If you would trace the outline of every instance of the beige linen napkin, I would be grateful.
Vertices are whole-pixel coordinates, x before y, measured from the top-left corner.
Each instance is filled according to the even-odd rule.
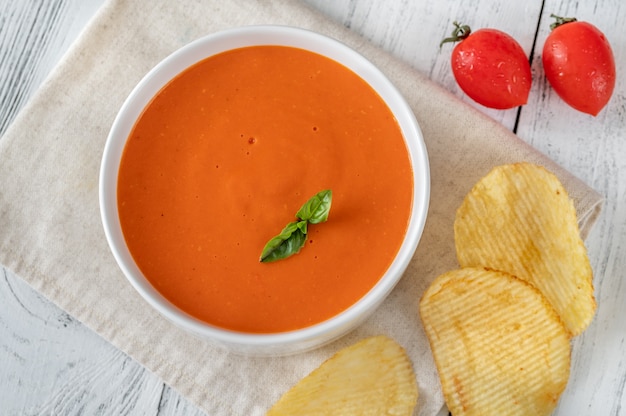
[[[157,374],[161,378],[211,415],[261,415],[280,395],[337,350],[366,336],[383,333],[391,336],[406,348],[415,367],[420,393],[417,415],[436,415],[443,403],[437,375],[418,315],[418,300],[435,275],[456,267],[452,226],[455,210],[470,187],[495,164],[524,160],[543,164],[559,175],[574,200],[585,236],[600,210],[601,198],[595,192],[518,139],[506,129],[456,99],[418,73],[341,26],[299,3],[290,1],[152,0],[148,8],[143,1],[109,0],[61,64],[13,124],[0,143],[0,262],[58,305]],[[386,74],[408,100],[422,128],[430,155],[432,179],[432,199],[425,231],[416,254],[398,287],[368,321],[351,334],[314,352],[280,358],[243,358],[215,348],[177,329],[151,309],[129,285],[116,264],[107,245],[100,220],[98,200],[99,165],[107,133],[122,102],[145,73],[174,50],[199,37],[222,29],[251,24],[281,24],[308,28],[341,40],[368,57]]]

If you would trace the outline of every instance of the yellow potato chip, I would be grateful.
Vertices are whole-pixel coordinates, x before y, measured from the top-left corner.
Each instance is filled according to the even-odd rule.
[[[541,293],[531,285],[507,273],[480,268],[465,268],[446,273],[436,278],[420,300],[420,313],[438,370],[446,403],[452,415],[549,415],[554,408],[569,379],[570,353],[569,335],[553,308]]]
[[[307,416],[305,415],[412,415],[417,402],[418,394],[415,376],[411,363],[403,348],[393,340],[385,336],[375,336],[363,340],[338,352],[285,393],[269,411],[267,416],[290,415]]]
[[[454,227],[457,256],[461,267],[486,267],[507,272],[529,282],[540,290],[554,307],[572,335],[578,335],[589,325],[595,313],[596,305],[592,280],[592,271],[584,244],[580,236],[575,209],[566,191],[556,176],[541,167],[526,162],[496,167],[475,185],[457,210]]]

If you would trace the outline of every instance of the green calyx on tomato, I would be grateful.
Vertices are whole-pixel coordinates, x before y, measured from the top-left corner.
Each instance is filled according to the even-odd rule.
[[[482,29],[472,32],[469,26],[454,22],[455,27],[451,37],[443,39],[441,45],[450,42],[458,42],[452,51],[451,62],[452,70],[458,85],[471,99],[484,106],[496,109],[507,109],[516,107],[526,104],[530,91],[532,79],[529,60],[519,43],[509,35],[496,29]]]
[[[543,48],[542,61],[546,78],[559,97],[570,106],[579,111],[595,116],[605,107],[612,95],[615,86],[616,72],[614,57],[609,42],[601,31],[590,23],[579,21],[574,18],[564,18],[554,15],[550,15],[557,20],[551,26],[552,30],[546,40]]]
[[[575,18],[570,18],[558,16],[554,14],[552,14],[549,16],[556,19],[555,23],[554,21],[550,26],[550,29],[553,30],[558,27],[564,24],[569,23],[575,22],[578,20]]]
[[[462,40],[466,38],[471,34],[471,30],[470,26],[466,25],[461,25],[456,21],[454,21],[453,24],[455,28],[452,33],[451,37],[445,38],[440,42],[440,48],[446,43],[454,43]]]

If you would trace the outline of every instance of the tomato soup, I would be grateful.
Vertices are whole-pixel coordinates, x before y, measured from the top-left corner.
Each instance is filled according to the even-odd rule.
[[[252,46],[233,50],[207,58],[182,72],[162,89],[146,107],[134,127],[125,146],[118,175],[118,209],[125,241],[139,269],[158,291],[181,310],[205,322],[228,329],[258,333],[273,333],[298,329],[325,321],[354,304],[376,284],[395,258],[407,229],[412,205],[413,175],[408,151],[395,118],[377,93],[352,71],[328,58],[300,49],[278,46]],[[296,212],[307,199],[325,188],[334,191],[328,222],[309,226],[307,242],[299,254],[271,263],[262,263],[258,260],[265,243],[296,217]]]

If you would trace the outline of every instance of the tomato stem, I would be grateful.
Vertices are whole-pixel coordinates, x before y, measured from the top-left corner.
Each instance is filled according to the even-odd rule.
[[[453,23],[455,28],[452,32],[452,36],[447,38],[443,39],[440,44],[440,49],[444,43],[452,42],[452,43],[463,40],[469,36],[471,32],[471,28],[467,25],[462,25],[455,21]]]
[[[564,17],[558,16],[554,14],[552,14],[549,16],[556,19],[556,21],[550,25],[550,29],[553,30],[558,27],[564,24],[575,22],[577,21],[577,19],[573,17]]]

